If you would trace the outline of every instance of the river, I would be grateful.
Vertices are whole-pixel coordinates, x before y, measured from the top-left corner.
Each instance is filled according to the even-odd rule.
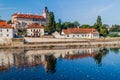
[[[47,50],[43,50],[35,49],[37,50],[31,49],[33,50],[15,49],[0,49],[0,80],[120,80],[120,75],[119,77],[120,71],[120,49],[118,48],[80,48],[78,49],[65,49]]]

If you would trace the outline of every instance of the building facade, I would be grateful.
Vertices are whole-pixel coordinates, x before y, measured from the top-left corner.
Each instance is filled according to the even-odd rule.
[[[38,23],[35,23],[28,25],[27,32],[27,36],[30,37],[40,37],[44,35],[44,29],[42,25]]]
[[[7,23],[7,22],[0,20],[0,44],[10,44],[12,41],[13,36],[14,38],[14,31],[12,27],[8,24]]]
[[[61,35],[65,38],[99,38],[99,33],[96,29],[92,28],[70,28],[66,29],[63,29]]]
[[[5,40],[3,39],[10,39],[14,37],[14,31],[12,27],[4,21],[0,21],[0,40],[1,42]]]
[[[28,26],[29,25],[33,23],[39,23],[43,25],[45,25],[48,19],[49,12],[46,6],[45,9],[43,11],[42,15],[28,14],[19,13],[15,13],[12,15],[12,19],[11,20],[12,24],[15,24],[13,26],[15,30],[22,29],[26,29]]]

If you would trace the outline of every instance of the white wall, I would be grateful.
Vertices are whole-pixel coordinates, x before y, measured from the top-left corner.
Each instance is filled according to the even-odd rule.
[[[64,38],[99,38],[99,34],[97,33],[93,34],[95,33],[82,34],[64,34],[62,31],[62,36],[64,36]]]
[[[31,29],[27,29],[27,36],[31,36],[31,33],[33,36],[33,32],[34,30],[37,31],[38,29],[39,32],[41,37],[42,36],[44,35],[44,28],[33,28]],[[31,30],[32,30],[32,31],[31,32]],[[40,30],[41,31],[39,31],[39,30]]]
[[[0,31],[0,38],[13,38],[13,29],[11,28],[1,28]]]

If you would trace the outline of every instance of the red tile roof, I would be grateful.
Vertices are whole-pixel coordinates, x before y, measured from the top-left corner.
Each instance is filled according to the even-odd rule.
[[[13,28],[8,24],[6,24],[8,23],[4,21],[0,21],[0,28]]]
[[[35,19],[40,19],[45,20],[44,16],[37,15],[29,14],[22,14],[16,13],[11,16],[15,16],[17,18],[29,18],[32,19],[30,18]]]
[[[41,24],[37,23],[33,23],[29,25],[28,24],[28,29],[33,28],[43,28],[43,26]]]
[[[74,34],[87,33],[98,33],[98,31],[96,29],[92,28],[67,28],[69,29],[64,29],[61,31],[65,33],[63,34]]]

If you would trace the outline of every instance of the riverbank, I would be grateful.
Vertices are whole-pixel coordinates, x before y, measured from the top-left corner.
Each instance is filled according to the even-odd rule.
[[[20,49],[22,48],[23,49],[58,49],[73,48],[85,48],[94,47],[92,48],[97,47],[120,47],[120,38],[107,38],[91,39],[63,39],[47,38],[24,38],[24,40],[14,40],[12,44],[10,45],[2,45],[1,44],[0,49],[13,49],[11,48]]]

